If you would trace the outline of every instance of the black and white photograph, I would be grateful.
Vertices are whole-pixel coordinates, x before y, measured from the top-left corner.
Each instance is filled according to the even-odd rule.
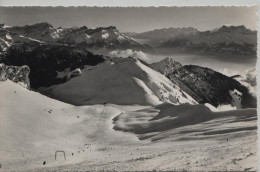
[[[0,171],[6,172],[13,171],[257,171],[258,162],[257,153],[257,76],[257,5],[252,6],[186,6],[142,7],[54,6],[0,6]]]

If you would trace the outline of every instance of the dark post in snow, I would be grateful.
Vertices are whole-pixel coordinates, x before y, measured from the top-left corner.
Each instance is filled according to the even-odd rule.
[[[57,150],[55,153],[55,161],[57,157],[57,153],[61,152],[62,154],[63,152],[64,158],[66,161],[65,151]]]

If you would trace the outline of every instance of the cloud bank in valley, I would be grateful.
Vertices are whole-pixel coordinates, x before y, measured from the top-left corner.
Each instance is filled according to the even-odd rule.
[[[135,57],[145,61],[149,60],[148,59],[147,55],[141,51],[137,51],[130,49],[126,49],[128,50],[115,50],[110,52],[109,55],[109,56],[114,57],[123,57],[121,58]]]
[[[255,67],[250,69],[249,69],[244,72],[244,76],[242,76],[242,78],[240,82],[248,88],[250,93],[255,97],[257,97],[256,92],[256,80],[257,72]]]
[[[237,70],[225,68],[222,69],[221,68],[219,72],[227,76],[242,75],[242,72],[237,71]]]
[[[255,67],[250,69],[249,69],[245,71],[245,75],[248,81],[249,81],[252,86],[256,86],[256,80],[257,72]]]

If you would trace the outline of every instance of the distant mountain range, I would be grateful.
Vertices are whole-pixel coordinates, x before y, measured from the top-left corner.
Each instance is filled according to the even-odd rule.
[[[18,26],[10,27],[3,24],[0,25],[0,55],[2,55],[13,45],[19,43],[25,43],[32,42],[40,44],[62,44],[71,45],[79,47],[86,48],[92,51],[98,51],[102,50],[106,51],[117,49],[135,49],[144,51],[150,47],[146,45],[142,45],[138,43],[131,38],[119,32],[116,28],[112,26],[108,27],[99,27],[95,29],[91,29],[85,26],[81,27],[63,28],[55,28],[50,24],[45,22],[43,23],[39,23],[32,25]]]
[[[196,29],[191,27],[183,28],[170,28],[158,29],[151,31],[140,33],[121,33],[115,26],[103,27],[92,29],[85,26],[81,27],[63,28],[55,28],[50,24],[45,22],[43,23],[39,23],[32,25],[18,26],[10,27],[0,23],[0,57],[2,57],[12,45],[32,42],[40,44],[62,44],[75,46],[88,49],[89,50],[101,54],[106,54],[113,50],[119,49],[124,50],[128,49],[139,50],[146,52],[159,54],[162,53],[167,53],[178,52],[183,53],[212,54],[216,53],[221,54],[256,55],[257,32],[249,29],[243,26],[223,26],[217,29],[206,31],[199,31]],[[140,41],[141,39],[146,41]]]
[[[141,33],[130,32],[126,33],[125,34],[133,38],[138,39],[147,39],[153,41],[158,41],[157,45],[160,41],[161,41],[180,36],[185,36],[193,34],[197,32],[198,32],[198,30],[192,27],[182,28],[172,28],[172,27],[170,28],[156,29],[152,31],[149,31]]]
[[[225,26],[225,25],[217,29],[206,31],[199,31],[192,27],[186,28],[177,28],[159,29],[151,31],[140,33],[124,33],[129,36],[130,36],[136,40],[141,39],[145,39],[147,44],[152,46],[156,51],[163,52],[184,52],[207,53],[226,53],[224,54],[256,55],[257,33],[258,32],[247,29],[244,25],[238,26]]]

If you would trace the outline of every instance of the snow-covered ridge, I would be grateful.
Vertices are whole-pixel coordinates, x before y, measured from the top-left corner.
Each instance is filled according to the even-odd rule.
[[[157,72],[141,63],[138,59],[132,58],[126,58],[122,59],[118,58],[114,58],[110,61],[109,59],[107,62],[99,64],[97,66],[90,70],[86,68],[82,70],[81,76],[74,78],[67,82],[59,85],[55,85],[48,88],[42,88],[41,90],[44,94],[48,94],[57,99],[74,104],[78,105],[102,103],[125,104],[155,105],[165,102],[176,104],[181,104],[185,103],[196,104],[197,102],[186,93],[164,76],[158,72]]]

